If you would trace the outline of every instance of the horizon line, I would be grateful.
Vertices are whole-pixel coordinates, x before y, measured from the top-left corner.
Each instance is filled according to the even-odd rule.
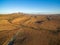
[[[55,13],[51,12],[29,12],[31,13],[23,12],[11,12],[9,13],[0,13],[1,14],[12,14],[16,13],[16,14],[20,13],[27,14],[60,14],[59,12],[57,13],[56,11]]]

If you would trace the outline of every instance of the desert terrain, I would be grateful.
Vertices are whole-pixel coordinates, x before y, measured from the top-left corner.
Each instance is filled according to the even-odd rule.
[[[37,15],[31,14],[18,13],[15,13],[11,14],[0,14],[0,45],[60,45],[60,14],[50,14],[46,15],[42,14],[44,15],[40,14],[35,14]]]

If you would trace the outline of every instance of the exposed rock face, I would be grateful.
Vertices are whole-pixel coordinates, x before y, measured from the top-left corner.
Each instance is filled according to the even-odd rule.
[[[22,14],[18,13],[20,14],[14,14],[4,15],[0,16],[0,45],[60,45],[60,15],[56,16],[58,15],[52,16],[54,15],[48,15],[50,16],[45,15],[41,16],[43,15],[38,16],[40,15],[32,15]]]

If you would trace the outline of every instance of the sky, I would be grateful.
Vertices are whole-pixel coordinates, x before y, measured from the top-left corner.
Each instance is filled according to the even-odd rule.
[[[28,13],[32,13],[35,14],[37,13],[41,14],[39,13],[46,14],[60,14],[60,0],[0,0],[0,14],[15,13],[18,12]]]

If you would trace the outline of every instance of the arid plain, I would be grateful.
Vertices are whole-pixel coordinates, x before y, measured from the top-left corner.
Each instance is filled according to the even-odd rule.
[[[60,14],[51,14],[45,15],[47,14],[43,15],[45,14],[35,14],[37,15],[33,14],[28,14],[18,13],[14,13],[12,14],[0,14],[0,45],[60,45]]]

